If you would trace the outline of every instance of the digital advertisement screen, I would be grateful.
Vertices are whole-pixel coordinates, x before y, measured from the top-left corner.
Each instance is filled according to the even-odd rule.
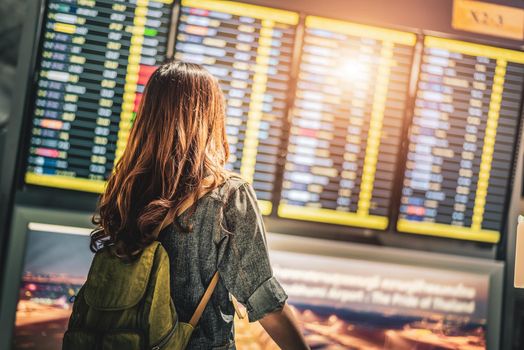
[[[448,349],[463,350],[477,350],[486,349],[486,336],[489,323],[487,311],[488,307],[489,275],[474,274],[405,265],[310,255],[278,251],[272,251],[271,256],[275,275],[289,295],[288,301],[292,307],[307,341],[312,349],[339,350],[345,349],[364,350],[411,350],[415,349],[434,350]],[[251,324],[244,320],[236,320],[237,349],[275,350],[279,349],[259,324]]]
[[[424,349],[462,349],[475,350],[485,349],[487,329],[489,325],[488,310],[489,275],[467,273],[406,265],[329,257],[272,250],[270,254],[274,272],[289,296],[289,302],[312,349],[389,349],[393,350]],[[59,350],[71,311],[71,296],[75,295],[86,279],[92,256],[89,250],[89,230],[30,223],[20,287],[12,349]],[[235,323],[237,349],[278,349],[259,324],[237,319]]]
[[[524,53],[520,52],[434,37],[426,37],[412,123],[410,132],[406,168],[402,191],[400,214],[397,227],[399,231],[489,242],[498,243],[502,228],[515,147],[520,116],[520,108],[524,78]]]

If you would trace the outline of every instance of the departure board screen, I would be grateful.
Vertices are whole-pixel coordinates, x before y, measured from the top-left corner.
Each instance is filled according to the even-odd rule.
[[[414,34],[356,24],[318,17],[307,16],[305,33],[298,79],[291,119],[291,126],[288,150],[284,173],[282,195],[278,210],[279,217],[305,220],[376,229],[387,229],[401,138],[414,47],[416,38]]]
[[[254,185],[262,214],[271,215],[273,203],[278,203],[277,214],[283,218],[381,230],[387,229],[400,195],[400,204],[397,231],[495,243],[500,240],[511,175],[524,83],[524,52],[428,36],[416,58],[421,60],[412,111],[406,112],[410,83],[414,91],[413,63],[417,39],[416,34],[315,16],[300,16],[295,12],[231,1],[211,0],[181,0],[176,24],[172,23],[173,0],[47,0],[35,73],[35,90],[30,111],[32,119],[25,180],[29,184],[100,193],[124,149],[145,85],[157,66],[166,59],[168,45],[172,45],[175,59],[201,64],[218,79],[227,103],[226,130],[232,156],[227,167]],[[402,152],[405,119],[412,120]],[[175,30],[177,35],[170,44],[168,34]]]
[[[401,200],[400,216],[397,225],[398,231],[494,243],[498,242],[504,219],[504,211],[513,162],[513,152],[516,144],[517,130],[524,77],[524,53],[458,41],[426,36],[412,124],[409,137],[409,147]]]
[[[286,102],[289,85],[295,32],[299,17],[297,13],[229,1],[183,0],[179,20],[175,50],[175,59],[201,64],[211,72],[219,81],[227,102],[227,113],[226,128],[231,154],[229,169],[238,173],[245,179],[252,183],[257,195],[261,212],[268,215],[271,211],[279,156],[287,110]]]
[[[115,162],[123,152],[134,116],[145,84],[157,65],[165,59],[168,32],[170,27],[172,0],[142,0],[122,1],[100,0],[48,0],[43,29],[41,49],[37,69],[37,88],[33,113],[32,135],[30,141],[26,183],[93,192],[101,192]]]

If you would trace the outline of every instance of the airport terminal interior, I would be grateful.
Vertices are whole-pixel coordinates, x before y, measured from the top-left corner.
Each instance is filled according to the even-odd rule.
[[[226,130],[231,154],[227,167],[253,184],[265,224],[273,271],[288,294],[290,304],[311,349],[392,350],[524,350],[524,268],[524,222],[519,243],[518,220],[524,209],[522,126],[524,91],[524,2],[520,0],[74,0],[0,0],[0,24],[0,349],[60,350],[75,295],[85,281],[93,255],[89,249],[92,216],[107,179],[124,150],[149,76],[168,58],[202,65],[219,80],[227,106]],[[237,350],[279,349],[259,324],[238,318],[234,323]]]

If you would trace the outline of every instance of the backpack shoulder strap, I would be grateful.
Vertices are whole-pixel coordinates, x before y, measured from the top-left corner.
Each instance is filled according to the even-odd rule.
[[[189,322],[195,328],[197,324],[203,313],[203,312],[207,305],[216,286],[219,279],[219,275],[217,270],[213,276],[208,286],[197,307],[194,313]]]

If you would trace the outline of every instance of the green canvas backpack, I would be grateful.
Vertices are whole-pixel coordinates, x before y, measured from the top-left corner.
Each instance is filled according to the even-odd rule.
[[[155,242],[144,250],[136,261],[126,263],[111,253],[109,246],[96,253],[88,275],[87,281],[76,296],[68,327],[63,340],[63,350],[114,350],[118,349],[133,350],[152,349],[181,350],[185,349],[192,333],[218,281],[218,273],[214,275],[191,320],[187,323],[179,322],[170,293],[169,262],[168,255],[159,242]]]
[[[154,242],[146,248],[134,262],[125,262],[114,255],[111,251],[111,247],[105,247],[96,253],[89,271],[86,283],[81,287],[75,299],[67,330],[63,339],[62,350],[182,350],[186,348],[194,328],[198,322],[211,296],[218,281],[218,272],[214,274],[189,323],[179,322],[170,291],[169,258],[166,251],[159,242]],[[174,217],[173,213],[169,213],[156,231],[163,229]]]

